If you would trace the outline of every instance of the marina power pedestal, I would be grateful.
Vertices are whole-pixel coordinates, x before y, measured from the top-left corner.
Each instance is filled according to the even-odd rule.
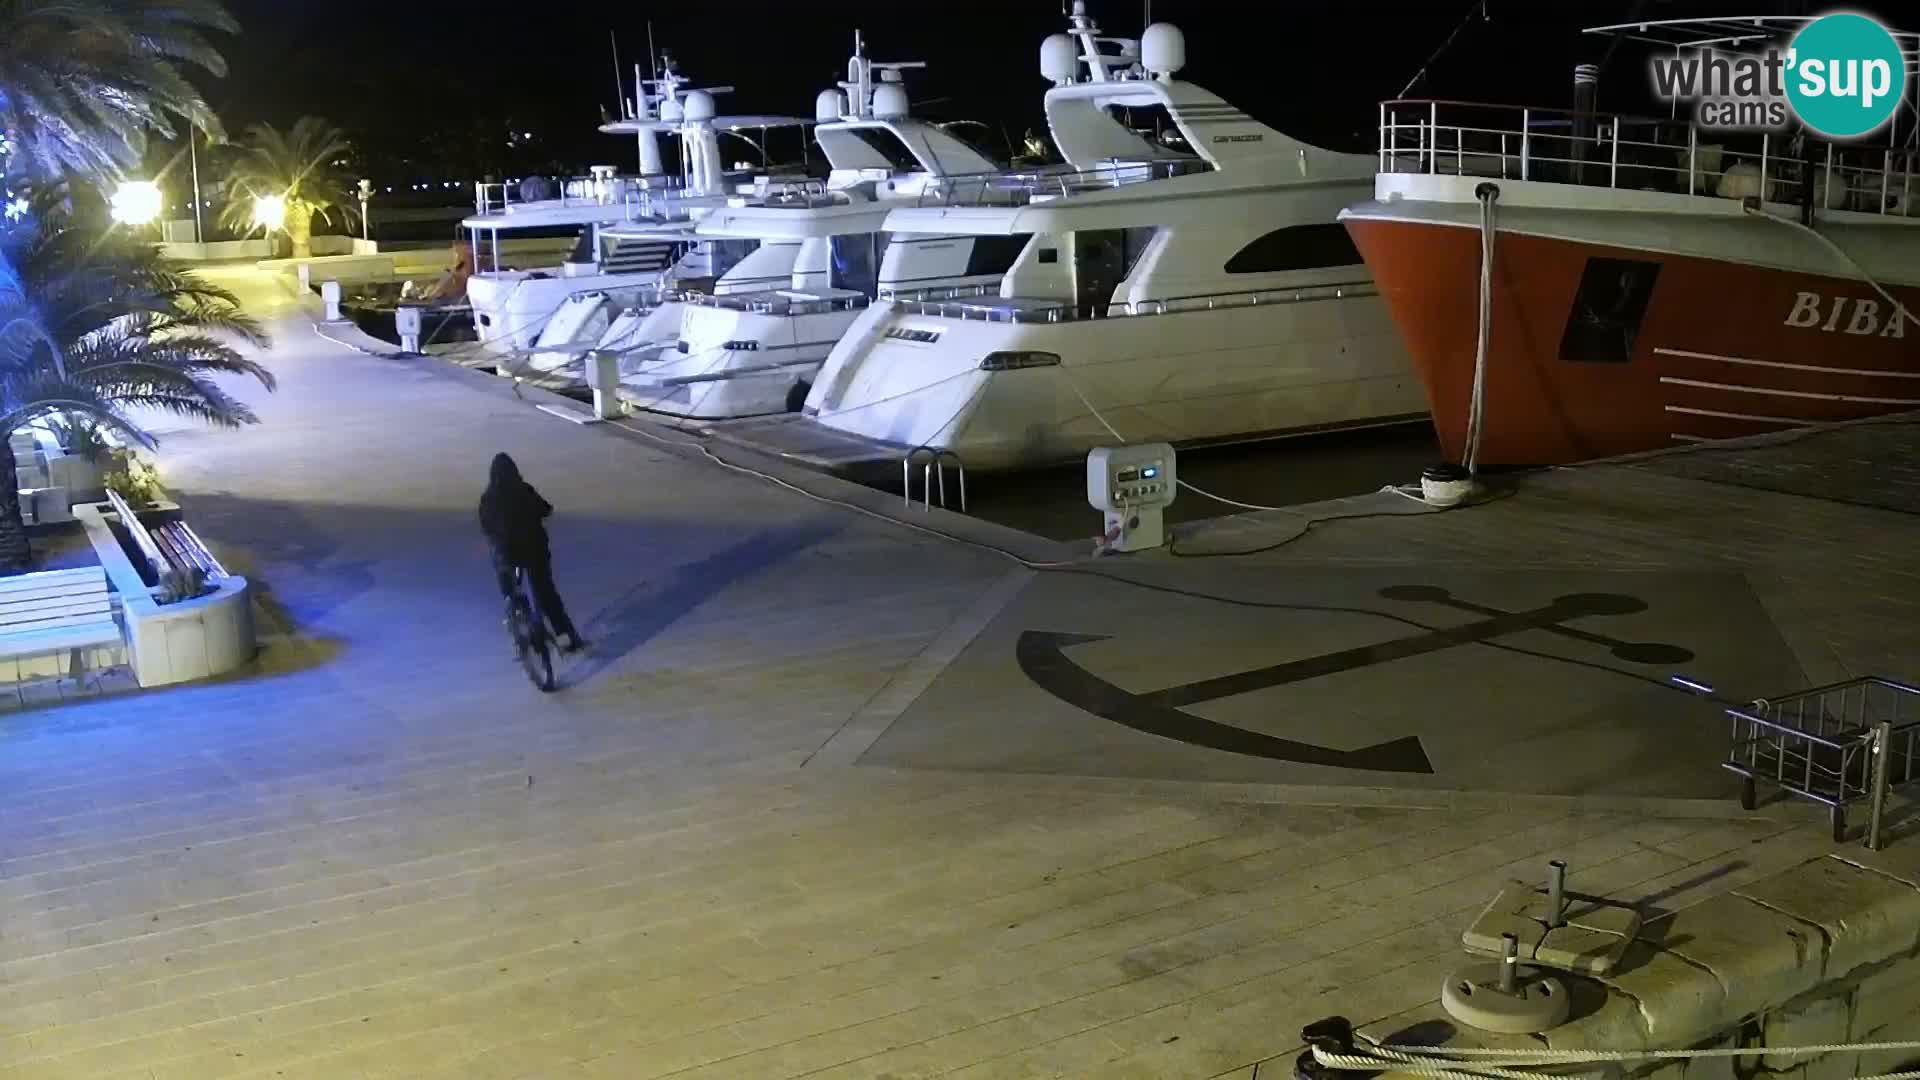
[[[1174,448],[1164,443],[1095,448],[1088,454],[1087,495],[1091,507],[1103,511],[1109,550],[1127,552],[1157,548],[1167,543],[1163,512],[1175,499],[1177,478]]]
[[[322,283],[321,292],[324,308],[324,316],[327,321],[340,321],[342,317],[341,305],[342,299],[342,291],[340,283],[336,280],[329,280]]]
[[[402,350],[409,353],[419,353],[422,328],[422,312],[420,307],[415,305],[398,305],[395,310],[395,326]]]
[[[619,365],[619,354],[611,350],[596,350],[589,353],[586,359],[586,380],[592,393],[594,417],[600,420],[611,420],[623,415],[624,407],[616,393],[621,383]]]

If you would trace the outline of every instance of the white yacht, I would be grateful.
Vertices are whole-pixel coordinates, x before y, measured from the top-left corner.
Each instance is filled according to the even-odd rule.
[[[640,173],[621,177],[612,166],[595,167],[591,176],[550,185],[541,177],[518,184],[476,184],[476,214],[461,223],[470,232],[476,268],[467,285],[477,333],[488,359],[519,375],[541,375],[540,358],[530,353],[576,294],[603,293],[633,304],[658,301],[665,290],[678,284],[713,280],[744,252],[741,244],[702,240],[692,233],[698,215],[743,192],[762,194],[808,184],[804,177],[782,177],[721,169],[720,134],[758,129],[764,141],[768,130],[808,124],[799,117],[715,115],[713,95],[732,88],[690,89],[667,56],[656,79],[642,80],[636,70],[637,99],[621,120],[601,126],[601,131],[637,138]],[[501,247],[503,236],[559,228],[580,229],[574,248],[558,267],[516,268]],[[659,135],[679,136],[680,171],[672,175],[663,167]],[[616,223],[624,228],[617,238],[608,233]]]
[[[1001,165],[939,125],[911,116],[902,74],[923,62],[874,62],[857,32],[846,80],[816,96],[814,137],[831,166],[824,189],[737,198],[701,217],[695,233],[702,239],[758,245],[705,291],[692,292],[647,314],[629,311],[610,317],[599,347],[622,353],[623,398],[641,408],[683,417],[723,419],[797,411],[828,353],[878,293],[902,287],[957,286],[999,280],[1018,250],[994,237],[920,236],[895,248],[882,230],[890,210],[919,201],[942,176],[981,174]],[[606,231],[616,241],[629,235],[626,226]]]
[[[1140,40],[1103,37],[1078,0],[1067,33],[1048,37],[1040,51],[1048,126],[1069,167],[1058,172],[937,177],[912,205],[892,210],[880,278],[897,284],[858,318],[832,351],[803,405],[817,436],[892,454],[922,446],[953,451],[968,468],[1006,468],[1070,459],[1112,442],[1224,440],[1416,419],[1426,412],[1422,391],[1363,262],[1335,216],[1371,193],[1375,156],[1331,152],[1270,129],[1205,89],[1174,78],[1185,62],[1183,35],[1168,23],[1148,26]],[[916,291],[897,267],[919,238],[958,234],[1019,246],[1011,267],[984,286]],[[1160,135],[1141,133],[1155,119]]]

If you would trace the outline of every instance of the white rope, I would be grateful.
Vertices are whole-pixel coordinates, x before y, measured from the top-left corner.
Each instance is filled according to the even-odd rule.
[[[1635,1051],[1392,1047],[1374,1042],[1363,1052],[1352,1054],[1331,1053],[1315,1046],[1314,1059],[1324,1067],[1352,1071],[1395,1071],[1435,1077],[1521,1077],[1533,1080],[1541,1074],[1516,1072],[1512,1069],[1575,1064],[1777,1056],[1800,1057],[1845,1053],[1913,1052],[1920,1049],[1920,1041],[1891,1042],[1670,1050]],[[1909,1077],[1920,1077],[1920,1072],[1882,1073],[1870,1080],[1905,1080]],[[1501,1064],[1474,1065],[1476,1059]]]
[[[1497,186],[1483,182],[1475,192],[1481,204],[1481,223],[1480,227],[1481,257],[1478,293],[1478,330],[1464,463],[1469,474],[1476,474],[1484,417],[1484,396],[1492,317],[1491,307],[1493,268],[1493,255],[1496,233],[1494,204],[1498,193]]]
[[[1885,288],[1858,262],[1834,241],[1823,233],[1799,221],[1769,213],[1762,208],[1744,207],[1749,213],[1803,232],[1811,236],[1852,269],[1890,304],[1897,316],[1905,322],[1914,322],[1913,317],[1906,307]]]

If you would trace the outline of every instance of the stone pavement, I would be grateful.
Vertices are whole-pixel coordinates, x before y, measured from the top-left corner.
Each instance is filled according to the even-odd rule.
[[[1496,574],[1439,544],[1523,545],[1522,530],[1478,538],[1477,522],[1527,511],[1530,496],[1424,522],[1343,521],[1250,564],[1142,560],[1099,567],[1163,589],[1363,611],[1266,610],[1023,568],[1000,556],[819,502],[625,431],[573,425],[536,410],[501,380],[428,362],[378,359],[323,341],[283,293],[236,272],[250,305],[277,317],[277,395],[245,391],[265,422],[243,432],[165,431],[163,469],[223,561],[260,582],[267,649],[250,677],[0,716],[0,1080],[82,1077],[1249,1077],[1285,1069],[1299,1025],[1330,1013],[1383,1019],[1431,1002],[1468,919],[1506,878],[1567,858],[1576,886],[1680,908],[1828,847],[1809,813],[1738,814],[1721,795],[1711,708],[1652,685],[1676,667],[1758,685],[1812,671],[1806,639],[1779,625],[1776,585],[1721,559],[1713,567],[1607,556],[1604,536],[1571,561],[1503,555]],[[596,644],[551,698],[534,694],[511,660],[471,512],[491,453],[508,449],[553,503],[559,587]],[[1433,773],[1355,769],[1264,754],[1279,745],[1342,753],[1411,740]],[[1532,614],[1486,646],[1433,638],[1419,652],[1393,642],[1493,618],[1458,604]],[[937,513],[916,518],[1047,561],[1065,552]],[[1194,543],[1219,545],[1273,533],[1298,517],[1225,524]],[[1128,703],[1145,699],[1189,718],[1161,734]],[[863,501],[836,482],[782,474],[818,492]],[[1579,496],[1631,521],[1626,496]],[[1617,598],[1559,609],[1551,601],[1576,592]]]

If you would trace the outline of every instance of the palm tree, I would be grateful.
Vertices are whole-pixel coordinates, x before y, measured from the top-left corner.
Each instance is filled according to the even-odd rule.
[[[223,223],[242,230],[255,226],[255,199],[276,196],[284,198],[285,212],[284,226],[297,259],[309,256],[312,222],[316,216],[331,224],[337,212],[343,224],[351,227],[354,199],[341,166],[351,152],[351,145],[343,131],[321,117],[303,116],[285,133],[266,123],[252,125],[229,172]]]
[[[218,0],[0,0],[0,128],[18,170],[53,178],[67,172],[96,179],[110,179],[140,160],[148,130],[173,138],[178,120],[217,137],[221,126],[187,76],[194,69],[220,77],[227,65],[207,35],[236,32],[239,26]]]
[[[0,300],[0,574],[28,569],[30,554],[13,477],[16,464],[8,437],[32,421],[52,418],[72,429],[107,428],[142,446],[154,444],[130,412],[148,407],[225,427],[256,422],[254,414],[212,380],[219,375],[249,375],[271,390],[275,384],[271,372],[239,351],[228,339],[264,346],[267,336],[230,293],[168,263],[150,246],[118,231],[103,237],[80,230],[54,194],[37,199],[41,230],[15,257],[26,292]]]

